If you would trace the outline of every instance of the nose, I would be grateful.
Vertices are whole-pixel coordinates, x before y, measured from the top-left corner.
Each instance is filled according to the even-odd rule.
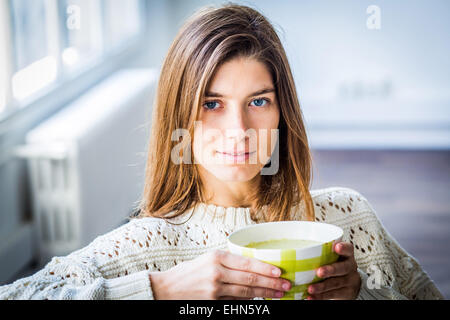
[[[225,118],[225,123],[223,123],[223,130],[225,139],[231,143],[234,139],[234,145],[237,145],[244,140],[245,142],[246,132],[249,128],[249,121],[246,113],[241,106],[236,105],[236,106],[228,108],[228,112]]]

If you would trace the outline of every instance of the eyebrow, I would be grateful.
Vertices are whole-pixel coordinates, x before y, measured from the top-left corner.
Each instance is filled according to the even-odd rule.
[[[251,97],[267,93],[272,92],[276,91],[275,90],[273,87],[268,87],[270,88],[264,88],[253,93],[247,96],[250,97]],[[213,92],[206,92],[205,95],[205,97],[223,97],[223,95],[219,93]]]

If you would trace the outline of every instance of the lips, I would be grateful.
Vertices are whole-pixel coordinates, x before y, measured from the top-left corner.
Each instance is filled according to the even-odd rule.
[[[219,153],[221,153],[233,156],[239,156],[241,155],[253,153],[253,152],[246,151],[236,152],[220,152],[219,150]]]
[[[238,152],[233,153],[229,153],[221,152],[217,151],[217,154],[220,159],[223,159],[227,163],[238,164],[236,163],[243,164],[247,161],[247,160],[252,158],[256,151],[250,152],[246,152],[236,153]]]

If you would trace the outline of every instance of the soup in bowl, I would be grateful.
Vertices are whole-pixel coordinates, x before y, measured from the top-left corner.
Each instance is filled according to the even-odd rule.
[[[330,224],[306,221],[284,221],[280,222],[271,222],[252,225],[237,230],[230,235],[227,240],[229,252],[255,258],[278,267],[282,270],[281,277],[288,280],[292,283],[291,290],[287,291],[281,299],[286,300],[297,300],[306,299],[308,295],[307,288],[312,283],[319,282],[323,279],[316,276],[316,271],[319,267],[336,262],[339,255],[332,250],[333,243],[342,241],[343,230],[337,226]]]

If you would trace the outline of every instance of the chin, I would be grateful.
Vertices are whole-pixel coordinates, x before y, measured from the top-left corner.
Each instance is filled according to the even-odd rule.
[[[260,171],[255,171],[255,168],[239,166],[219,166],[221,167],[210,168],[209,172],[210,171],[214,176],[223,181],[245,182],[250,180],[254,178]]]

